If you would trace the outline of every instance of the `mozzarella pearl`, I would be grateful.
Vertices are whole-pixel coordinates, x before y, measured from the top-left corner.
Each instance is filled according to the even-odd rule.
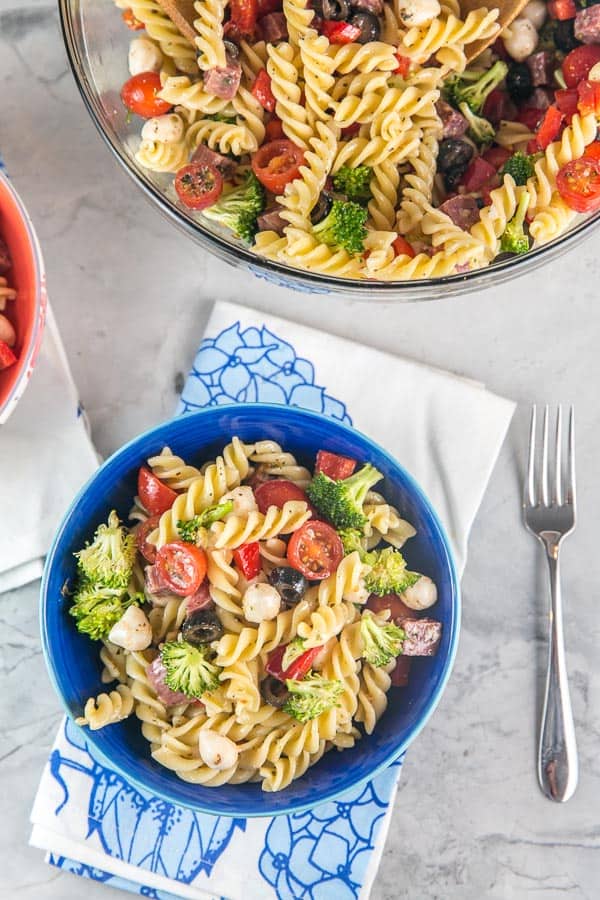
[[[238,758],[238,750],[236,744],[230,739],[224,735],[209,729],[201,729],[199,735],[198,743],[200,756],[205,765],[212,769],[223,771],[231,768],[235,766]]]
[[[219,503],[223,503],[230,500],[234,503],[232,513],[235,515],[245,515],[251,512],[259,510],[252,488],[249,486],[240,486],[227,493],[220,499]]]
[[[538,31],[541,29],[546,19],[547,12],[546,3],[542,0],[530,0],[521,13],[521,17],[528,19]]]
[[[13,347],[16,342],[16,335],[14,327],[6,316],[0,313],[0,341],[4,341],[9,347]]]
[[[132,40],[129,47],[128,62],[129,71],[132,76],[145,72],[159,72],[163,64],[163,56],[159,48],[151,40],[141,37]]]
[[[421,610],[426,609],[434,605],[437,600],[437,589],[435,583],[427,576],[421,576],[417,582],[400,595],[401,600],[410,608],[416,610]]]
[[[441,6],[438,0],[399,0],[398,7],[400,19],[405,26],[409,27],[422,25],[430,21],[440,15],[441,11]]]
[[[182,140],[184,133],[184,125],[180,116],[174,113],[171,113],[160,116],[151,118],[146,121],[142,129],[141,135],[143,140],[165,143],[176,143]]]
[[[257,623],[274,619],[280,611],[281,605],[281,598],[276,588],[267,583],[253,583],[246,590],[243,597],[242,604],[245,618],[250,622]]]
[[[508,54],[517,62],[522,62],[526,59],[535,51],[538,41],[538,35],[536,29],[530,20],[526,18],[519,17],[512,24],[503,34],[503,43]]]
[[[143,611],[138,606],[130,606],[111,630],[108,637],[111,642],[129,651],[141,651],[147,648],[152,640],[152,630],[149,622]]]

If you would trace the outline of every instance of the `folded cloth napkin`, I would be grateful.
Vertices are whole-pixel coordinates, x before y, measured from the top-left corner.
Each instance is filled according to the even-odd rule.
[[[85,733],[67,721],[60,730],[35,801],[31,844],[49,851],[48,861],[60,868],[150,897],[225,898],[232,900],[295,900],[345,900],[369,895],[384,846],[401,766],[400,760],[365,786],[302,814],[247,820],[197,814],[136,790],[97,759],[85,739]],[[289,322],[230,304],[217,303],[182,395],[178,412],[184,414],[210,404],[262,401],[306,407],[354,425],[390,450],[421,483],[441,515],[450,536],[460,568],[464,566],[468,534],[513,413],[513,404],[493,395],[474,382]]]
[[[0,470],[5,474],[0,483],[0,593],[21,586],[41,576],[43,560],[59,522],[76,492],[97,467],[98,457],[93,447],[52,311],[48,308],[44,335],[37,363],[28,386],[16,409],[0,431]]]

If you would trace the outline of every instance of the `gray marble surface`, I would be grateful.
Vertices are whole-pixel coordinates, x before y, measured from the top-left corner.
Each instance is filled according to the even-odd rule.
[[[598,408],[600,263],[597,236],[540,272],[482,295],[415,305],[377,305],[293,294],[226,267],[184,239],[149,206],[104,148],[79,99],[63,51],[54,3],[0,0],[0,148],[37,226],[46,257],[50,295],[99,450],[105,454],[172,411],[178,374],[187,368],[215,298],[239,301],[473,377],[521,403],[474,528],[464,583],[464,625],[454,674],[434,718],[408,754],[385,854],[373,893],[374,900],[467,900],[529,898],[592,900],[600,895],[600,702],[598,592],[600,561],[593,549],[598,523],[597,453],[600,440]],[[580,526],[563,551],[569,661],[581,764],[580,790],[565,807],[551,805],[539,792],[535,777],[535,736],[545,655],[545,577],[534,541],[523,532],[519,519],[519,481],[526,434],[527,405],[530,401],[577,402]],[[40,853],[27,847],[29,813],[37,782],[60,717],[59,704],[48,681],[40,649],[37,621],[37,583],[0,597],[2,691],[0,695],[0,776],[2,807],[0,897],[57,900],[120,897],[118,892],[46,868]]]

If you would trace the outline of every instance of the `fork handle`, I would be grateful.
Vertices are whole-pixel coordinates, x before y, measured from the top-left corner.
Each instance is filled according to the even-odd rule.
[[[567,676],[563,628],[562,602],[559,567],[559,542],[546,541],[545,546],[549,566],[551,601],[548,667],[544,703],[541,723],[538,756],[538,778],[542,790],[549,799],[558,802],[565,802],[573,795],[578,783],[578,762],[575,732]]]

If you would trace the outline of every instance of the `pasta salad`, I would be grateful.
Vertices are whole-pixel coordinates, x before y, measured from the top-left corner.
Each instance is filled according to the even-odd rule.
[[[330,750],[350,748],[364,734],[371,734],[386,708],[389,688],[407,684],[412,657],[434,655],[441,639],[442,623],[421,614],[437,602],[437,587],[427,575],[409,570],[400,548],[416,531],[375,489],[383,476],[372,466],[323,450],[318,452],[313,474],[271,439],[248,444],[234,437],[219,457],[197,469],[165,448],[138,470],[138,492],[126,527],[114,511],[77,556],[77,575],[68,606],[79,631],[100,643],[101,682],[112,687],[87,701],[77,723],[97,730],[136,714],[154,760],[189,782],[214,787],[227,783],[260,782],[264,791],[282,790]]]
[[[12,261],[8,247],[2,238],[0,238],[0,371],[13,365],[17,360],[15,349],[17,341],[17,336],[15,328],[8,316],[9,306],[16,298],[17,294],[15,289],[11,287],[9,280],[5,277],[9,272],[12,266]]]
[[[120,94],[130,112],[145,118],[136,158],[147,170],[174,174],[174,192],[184,206],[253,247],[257,255],[301,269],[332,276],[387,281],[441,277],[484,267],[503,254],[520,254],[554,239],[581,213],[600,209],[600,145],[596,140],[600,103],[600,8],[583,0],[531,0],[520,17],[500,35],[497,11],[481,6],[462,19],[458,0],[196,0],[193,24],[174,25],[158,0],[115,0],[130,28],[140,31],[130,42],[129,77]],[[468,48],[495,38],[495,43],[467,67]]]

